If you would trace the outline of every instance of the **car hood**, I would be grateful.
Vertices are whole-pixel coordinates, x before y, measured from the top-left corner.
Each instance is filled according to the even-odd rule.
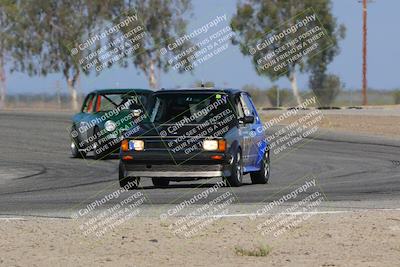
[[[114,115],[109,116],[107,120],[102,121],[103,125],[106,121],[111,120],[117,123],[119,120],[119,125],[120,127],[126,125],[134,119],[132,111],[128,110],[121,110],[121,111]],[[100,117],[106,113],[107,112],[98,112],[96,115],[96,117]]]
[[[200,133],[201,132],[197,131],[199,125],[194,125],[192,124],[179,126],[175,124],[160,124],[147,122],[145,123],[141,123],[139,126],[138,131],[134,134],[135,136],[158,137],[158,136],[163,137],[169,136],[172,137],[176,136],[176,137],[184,135],[191,135]]]

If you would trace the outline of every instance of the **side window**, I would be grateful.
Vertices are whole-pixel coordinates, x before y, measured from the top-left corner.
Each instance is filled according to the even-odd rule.
[[[249,116],[251,115],[255,116],[255,114],[253,114],[253,110],[251,104],[248,99],[247,95],[243,94],[241,94],[240,98],[240,102],[242,103],[244,114],[245,116]]]
[[[99,112],[100,111],[104,111],[111,110],[113,109],[113,105],[107,97],[99,94],[97,97],[95,108],[95,111]]]
[[[93,102],[94,94],[89,94],[86,98],[84,103],[82,107],[82,112],[89,113],[87,112],[92,112],[93,108]]]
[[[252,114],[259,123],[260,120],[254,104],[250,96],[246,94],[246,95],[243,96],[247,106],[249,107],[251,111],[251,116]]]
[[[236,101],[235,101],[238,118],[243,118],[244,116],[244,111],[241,99],[240,97],[237,97]]]

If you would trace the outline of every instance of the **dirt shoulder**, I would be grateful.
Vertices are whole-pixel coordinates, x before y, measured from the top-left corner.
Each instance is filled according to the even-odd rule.
[[[386,110],[379,110],[367,109],[369,110],[329,111],[321,111],[323,115],[323,119],[316,124],[321,128],[337,131],[369,135],[379,136],[400,139],[400,109]],[[286,111],[262,111],[260,114],[264,122],[265,122],[284,113]],[[304,111],[303,114],[293,115],[282,121],[282,124],[289,124],[297,120],[306,114],[312,111]]]
[[[393,138],[399,138],[400,128],[400,117],[394,116],[385,116],[373,117],[354,115],[339,115],[327,114],[324,121],[323,119],[320,127],[326,129],[344,131],[355,133],[370,135],[383,136]]]
[[[7,266],[211,266],[400,266],[400,211],[368,211],[333,214],[322,214],[314,215],[277,237],[261,235],[257,227],[269,217],[264,217],[251,220],[247,217],[231,218],[222,218],[212,223],[198,235],[188,239],[177,237],[169,230],[168,225],[156,218],[138,217],[127,222],[100,238],[88,238],[83,236],[75,220],[59,219],[34,219],[30,218],[25,221],[13,220],[2,220],[0,226],[0,266]],[[245,256],[257,251],[256,247],[261,247],[265,256]]]

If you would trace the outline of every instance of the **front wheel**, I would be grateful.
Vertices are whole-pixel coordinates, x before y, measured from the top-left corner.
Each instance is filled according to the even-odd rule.
[[[260,164],[260,170],[256,172],[254,172],[250,174],[251,178],[253,184],[265,184],[268,182],[270,175],[270,151],[267,149],[264,154]]]
[[[103,152],[104,146],[103,144],[103,146],[96,140],[93,144],[93,155],[95,160],[100,160],[105,159],[105,158],[107,154],[104,150]],[[96,127],[93,133],[93,135],[96,139],[99,138],[99,133],[98,135],[99,129]]]
[[[170,181],[168,179],[164,178],[152,178],[152,182],[154,186],[154,187],[159,188],[164,188],[168,187]]]
[[[83,151],[79,151],[78,145],[76,141],[75,143],[75,140],[71,140],[70,148],[71,150],[71,154],[73,158],[82,158],[86,156],[86,153]]]
[[[226,179],[229,185],[233,187],[238,187],[242,185],[243,177],[243,164],[241,151],[239,150],[236,155],[232,164],[231,172],[231,176],[227,177],[227,179]]]
[[[128,190],[138,189],[140,181],[140,177],[126,176],[126,173],[123,167],[123,166],[120,165],[119,170],[119,181],[120,187],[122,187]]]

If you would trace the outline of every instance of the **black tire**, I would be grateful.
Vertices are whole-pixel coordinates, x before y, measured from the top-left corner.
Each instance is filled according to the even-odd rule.
[[[74,125],[71,127],[71,131],[70,135],[71,137],[70,146],[71,154],[73,158],[82,158],[86,157],[86,152],[84,151],[79,151],[80,147],[79,146],[78,133]]]
[[[72,157],[75,158],[84,158],[86,156],[86,152],[82,151],[79,151],[78,144],[78,142],[76,140],[72,139],[71,142],[70,146],[71,152]]]
[[[270,151],[271,150],[267,149],[264,154],[261,163],[261,167],[259,171],[250,173],[252,183],[255,184],[267,184],[270,176]]]
[[[137,189],[139,186],[140,181],[140,177],[136,177],[128,176],[125,175],[125,171],[122,165],[120,163],[119,172],[119,181],[120,187],[123,187],[129,190]]]
[[[231,169],[231,176],[227,177],[226,179],[228,183],[229,186],[234,187],[238,187],[242,185],[243,179],[243,165],[242,154],[240,150],[238,150],[233,161]]]
[[[152,182],[154,186],[154,187],[159,188],[164,188],[168,187],[170,180],[166,178],[152,178]]]

